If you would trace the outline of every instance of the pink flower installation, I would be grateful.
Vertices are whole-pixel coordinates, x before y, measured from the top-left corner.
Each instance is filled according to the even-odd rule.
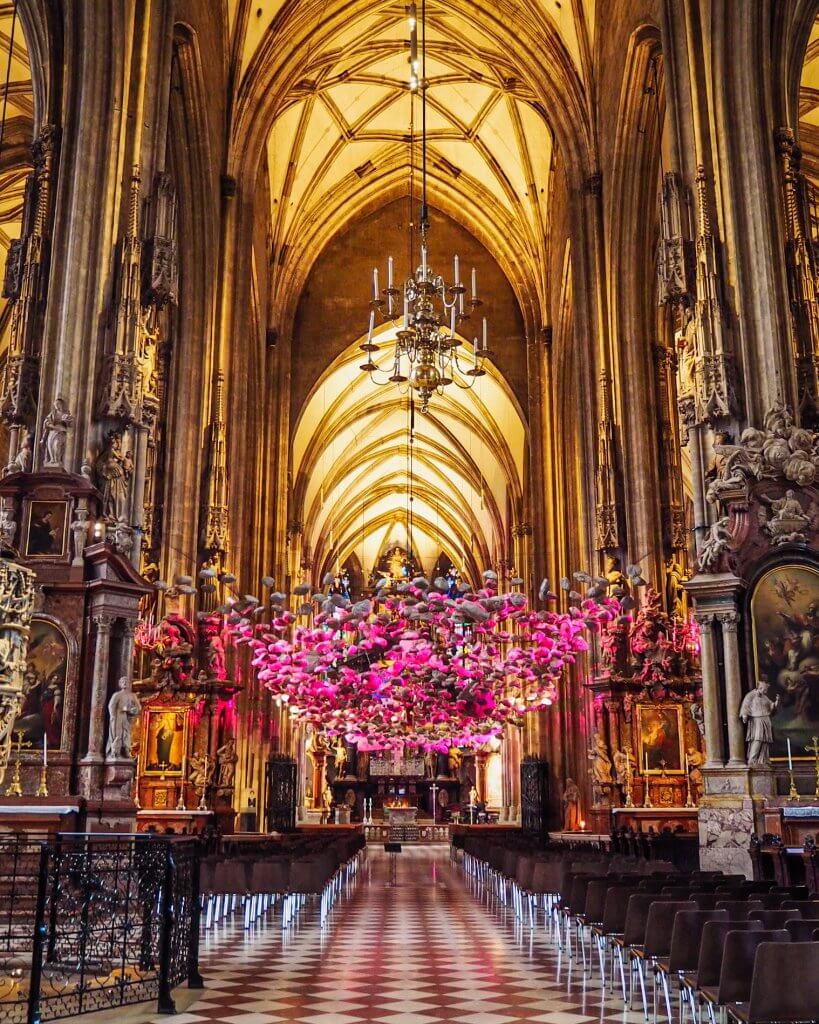
[[[367,751],[410,746],[444,751],[452,746],[480,746],[499,734],[507,722],[520,722],[525,714],[551,705],[556,698],[557,682],[564,668],[589,647],[583,634],[598,630],[617,615],[616,599],[581,600],[567,612],[530,610],[522,593],[498,594],[491,572],[486,574],[484,589],[450,599],[443,579],[432,586],[421,578],[367,600],[351,603],[339,595],[316,594],[294,614],[281,603],[273,604],[270,623],[253,624],[253,608],[235,608],[231,625],[238,641],[249,645],[259,678],[276,697],[288,704],[293,719],[314,724],[331,737],[342,737]]]

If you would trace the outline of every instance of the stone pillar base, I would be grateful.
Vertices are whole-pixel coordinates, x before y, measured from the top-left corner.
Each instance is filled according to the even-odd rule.
[[[754,872],[749,850],[751,837],[760,830],[762,809],[766,798],[775,794],[775,777],[771,767],[725,767],[703,769],[704,795],[698,807],[700,850],[700,866],[702,870],[721,870],[727,873],[741,873],[750,878]]]
[[[86,755],[81,761],[79,765],[78,783],[79,793],[88,800],[102,800],[105,765],[104,758]]]
[[[135,762],[129,758],[120,759],[106,759],[104,772],[103,801],[133,801],[133,784],[136,767]]]

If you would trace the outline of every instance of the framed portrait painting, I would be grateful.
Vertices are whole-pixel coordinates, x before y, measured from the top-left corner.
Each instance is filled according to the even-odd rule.
[[[25,556],[32,558],[58,558],[66,555],[69,512],[69,505],[67,501],[53,500],[33,500],[28,503],[24,548]]]
[[[41,747],[45,736],[49,749],[59,749],[61,745],[64,720],[65,694],[69,655],[68,641],[62,631],[53,623],[35,616],[31,623],[26,666],[23,679],[23,694],[21,710],[13,730],[22,732],[24,741],[30,742],[33,747]]]
[[[141,727],[142,742],[141,746],[142,774],[149,776],[182,777],[187,747],[188,725],[188,708],[178,708],[163,706],[145,708],[143,713]]]
[[[654,774],[675,775],[684,773],[684,747],[682,706],[678,704],[637,704],[637,716],[639,768],[642,773]]]
[[[819,572],[806,564],[782,564],[771,569],[762,576],[754,589],[751,600],[752,639],[755,677],[766,679],[770,685],[769,696],[780,700],[772,721],[774,740],[770,754],[775,758],[787,757],[787,742],[790,738],[794,758],[813,759],[804,749],[819,732]]]

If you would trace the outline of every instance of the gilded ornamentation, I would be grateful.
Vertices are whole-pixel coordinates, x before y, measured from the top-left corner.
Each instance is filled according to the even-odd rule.
[[[34,572],[7,560],[0,558],[0,784],[4,779],[12,744],[12,729],[21,708],[28,639],[31,617],[34,610]]]

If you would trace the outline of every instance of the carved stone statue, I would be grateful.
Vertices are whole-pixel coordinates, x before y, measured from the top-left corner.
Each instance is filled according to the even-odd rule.
[[[14,458],[5,469],[5,474],[16,473],[26,473],[31,471],[33,459],[34,435],[32,432],[26,432],[18,450]]]
[[[590,763],[589,772],[592,779],[594,800],[598,803],[608,796],[613,783],[612,774],[612,763],[608,753],[607,745],[604,736],[598,732],[595,737],[595,743],[588,751],[587,756]]]
[[[74,419],[68,411],[63,397],[57,397],[51,412],[44,418],[41,442],[43,446],[44,466],[64,468],[64,463],[68,429],[74,425]]]
[[[779,544],[805,541],[807,532],[811,525],[811,515],[806,514],[800,501],[796,498],[795,493],[792,489],[788,489],[783,497],[770,501],[770,507],[773,515],[762,525],[774,544]]]
[[[619,558],[610,554],[606,559],[606,564],[604,574],[609,588],[616,596],[619,591],[629,591],[629,582],[626,576],[622,572]]]
[[[111,431],[107,436],[105,444],[96,461],[95,468],[95,482],[102,495],[102,513],[105,519],[113,523],[127,521],[128,513],[129,483],[133,469],[133,464],[130,452],[124,454],[122,450],[122,435],[117,431]]]
[[[703,790],[703,782],[702,767],[705,761],[705,757],[703,753],[694,747],[689,747],[687,751],[687,757],[688,771],[692,787],[701,794]]]
[[[126,675],[119,679],[117,691],[113,694],[108,703],[109,723],[109,735],[106,751],[106,759],[131,759],[131,737],[133,726],[141,711],[140,701],[134,693]]]
[[[704,710],[701,704],[697,703],[692,703],[690,709],[690,716],[696,725],[701,737],[704,741],[705,735],[705,725]]]
[[[225,792],[232,791],[234,787],[236,766],[238,759],[235,747],[235,739],[231,737],[227,739],[223,745],[217,749],[218,770],[217,789]]]
[[[747,759],[749,765],[769,766],[770,762],[770,746],[773,741],[771,718],[778,708],[779,698],[772,700],[768,697],[769,683],[763,678],[759,678],[756,689],[745,695],[738,714],[746,727],[746,739],[748,743]]]
[[[699,569],[705,572],[717,571],[723,555],[729,551],[732,543],[732,539],[729,529],[729,516],[724,516],[713,524],[704,538],[699,557]]]
[[[613,755],[614,775],[618,785],[625,790],[630,776],[632,776],[636,770],[636,759],[632,749],[624,749],[622,750],[616,750]]]
[[[0,549],[13,549],[14,542],[17,528],[17,523],[14,517],[14,508],[4,505],[0,509]]]
[[[581,831],[581,795],[579,787],[573,779],[567,777],[562,798],[563,808],[563,831],[568,832]]]
[[[211,784],[215,770],[215,764],[214,759],[205,754],[193,754],[189,761],[190,768],[189,773],[188,780],[193,787],[198,791]]]

